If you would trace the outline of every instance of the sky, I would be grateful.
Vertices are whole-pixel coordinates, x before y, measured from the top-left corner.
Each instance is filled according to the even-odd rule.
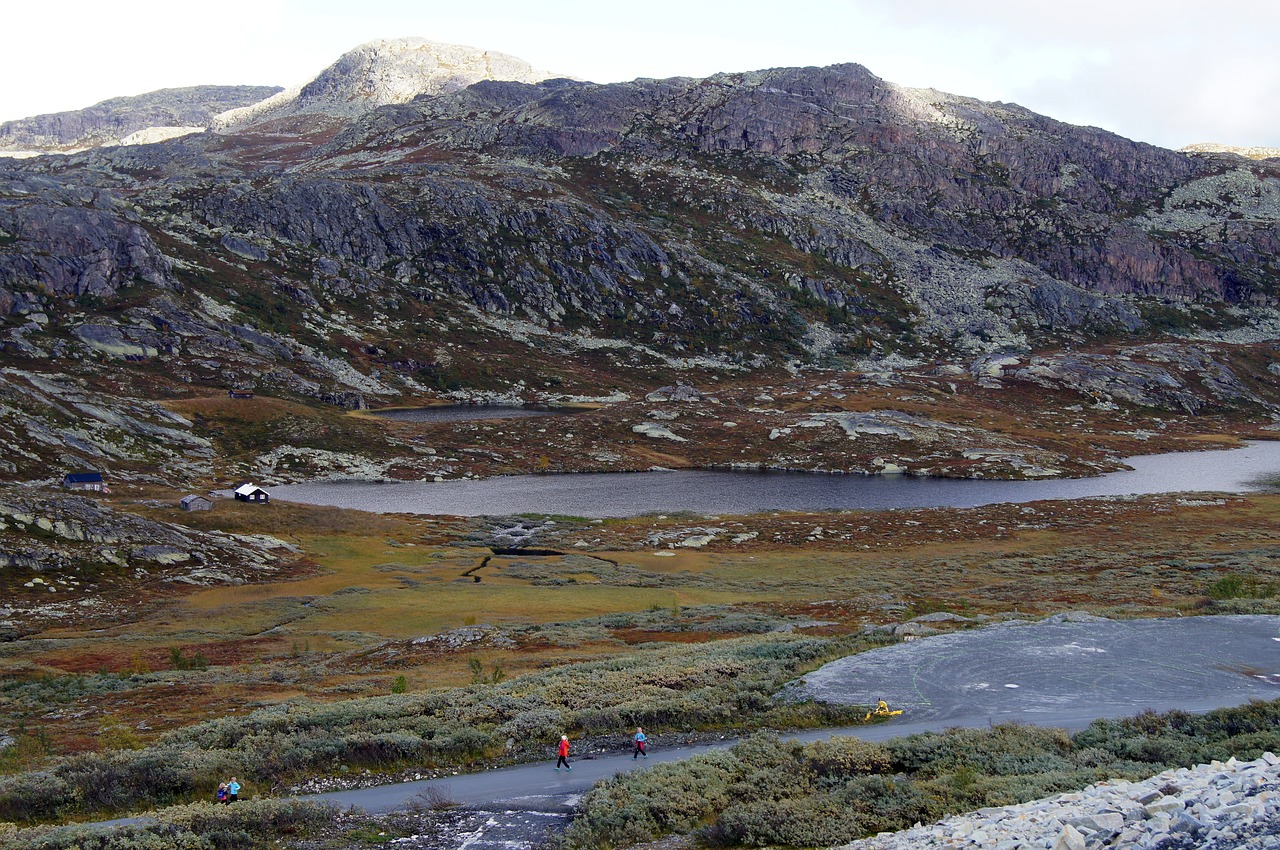
[[[27,2],[5,9],[0,49],[0,121],[84,107],[111,97],[197,84],[291,85],[306,82],[348,50],[371,39],[414,36],[505,52],[546,70],[598,82],[710,74],[772,67],[857,62],[885,80],[996,101],[1013,102],[1069,123],[1098,126],[1136,140],[1173,148],[1199,142],[1280,147],[1280,4],[1270,0],[1238,0],[1228,5],[1186,0],[1069,0],[645,0],[639,3],[572,0],[344,0],[219,0],[215,3],[166,0],[63,0],[52,6]]]

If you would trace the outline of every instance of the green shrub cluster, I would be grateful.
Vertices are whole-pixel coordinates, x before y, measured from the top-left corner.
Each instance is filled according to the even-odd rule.
[[[1237,573],[1230,573],[1212,582],[1208,588],[1208,595],[1215,600],[1248,599],[1271,599],[1277,595],[1277,588],[1275,582],[1266,582],[1254,575],[1244,575]]]
[[[761,734],[728,749],[614,778],[589,791],[564,839],[565,850],[586,850],[652,841],[667,833],[694,833],[711,846],[833,846],[881,831],[896,830],[987,806],[1005,806],[1049,796],[1109,778],[1139,779],[1170,768],[1235,757],[1252,760],[1266,751],[1280,751],[1280,700],[1195,715],[1179,712],[1097,722],[1072,737],[1059,730],[1013,724],[915,735],[877,744],[841,737],[805,745]]]
[[[234,774],[246,779],[248,791],[273,789],[304,775],[361,768],[383,770],[410,764],[457,767],[518,757],[522,751],[507,742],[545,742],[549,748],[565,731],[576,737],[617,735],[621,745],[629,728],[732,729],[829,725],[850,722],[861,713],[852,708],[777,698],[784,683],[827,659],[873,645],[853,638],[839,641],[788,634],[771,634],[726,640],[707,645],[646,645],[627,657],[576,664],[512,679],[486,674],[483,682],[466,688],[389,695],[324,704],[296,701],[264,708],[247,715],[219,717],[169,734],[154,746],[133,750],[108,751],[61,759],[43,771],[0,777],[0,820],[23,822],[183,802],[211,795],[219,778]]]
[[[302,834],[332,824],[336,811],[333,807],[312,802],[284,799],[262,799],[240,802],[232,806],[203,803],[162,810],[136,824],[108,827],[79,825],[20,829],[0,823],[0,850],[257,850],[278,846],[277,838]]]

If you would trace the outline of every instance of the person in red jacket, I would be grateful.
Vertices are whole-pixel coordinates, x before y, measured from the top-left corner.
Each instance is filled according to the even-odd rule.
[[[555,768],[558,772],[562,764],[568,770],[572,769],[568,761],[569,750],[570,746],[567,735],[562,735],[558,747],[558,759]]]

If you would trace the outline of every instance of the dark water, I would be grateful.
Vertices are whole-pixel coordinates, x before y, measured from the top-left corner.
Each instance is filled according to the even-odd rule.
[[[512,476],[473,481],[375,483],[355,481],[329,481],[274,487],[270,493],[278,499],[375,511],[474,516],[530,513],[596,517],[613,517],[686,511],[704,514],[739,514],[775,510],[874,509],[937,507],[968,507],[994,503],[1168,492],[1243,492],[1255,488],[1258,477],[1280,475],[1280,442],[1268,441],[1228,450],[1141,456],[1126,460],[1134,469],[1091,478],[1030,481],[997,481],[775,472],[686,471]]]
[[[464,404],[372,411],[368,412],[375,417],[401,421],[424,422],[450,422],[488,419],[521,418],[566,415],[578,412],[578,409],[535,405],[514,406],[482,404]]]

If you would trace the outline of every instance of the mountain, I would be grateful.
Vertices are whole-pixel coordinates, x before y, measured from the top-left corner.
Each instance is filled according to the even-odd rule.
[[[499,80],[532,83],[553,77],[551,73],[535,69],[524,61],[502,53],[414,38],[369,41],[348,52],[306,84],[281,92],[254,104],[233,109],[214,118],[211,128],[223,132],[251,124],[303,114],[353,117],[378,106],[406,102],[421,95],[434,95],[456,91],[481,80]]]
[[[70,457],[129,455],[105,435],[116,428],[191,431],[194,419],[172,420],[155,402],[242,385],[302,405],[377,406],[455,397],[627,399],[669,382],[814,369],[889,371],[916,366],[997,381],[1004,364],[1021,362],[1029,399],[1052,388],[1090,401],[1167,411],[1269,410],[1276,390],[1275,347],[1203,350],[1204,342],[1255,343],[1279,337],[1280,163],[1164,150],[1004,104],[894,85],[852,64],[600,85],[570,80],[487,81],[373,108],[360,70],[322,75],[281,113],[157,144],[0,164],[0,331],[11,403],[28,412],[0,444],[22,448],[75,411],[111,411],[100,430],[77,429],[80,448],[13,455],[14,476]],[[769,437],[701,462],[800,463]],[[213,474],[206,435],[166,457],[183,476]],[[342,444],[344,468],[368,468],[348,454],[405,456],[362,439]],[[627,469],[672,459],[600,452]],[[1147,344],[1161,345],[1116,359],[1100,351]],[[344,58],[334,69],[378,65]]]
[[[151,128],[204,128],[215,115],[262,100],[280,91],[280,87],[258,86],[196,86],[192,87],[163,89],[135,96],[113,98],[80,110],[34,116],[0,124],[0,152],[63,152],[110,144],[119,144],[120,140]]]

